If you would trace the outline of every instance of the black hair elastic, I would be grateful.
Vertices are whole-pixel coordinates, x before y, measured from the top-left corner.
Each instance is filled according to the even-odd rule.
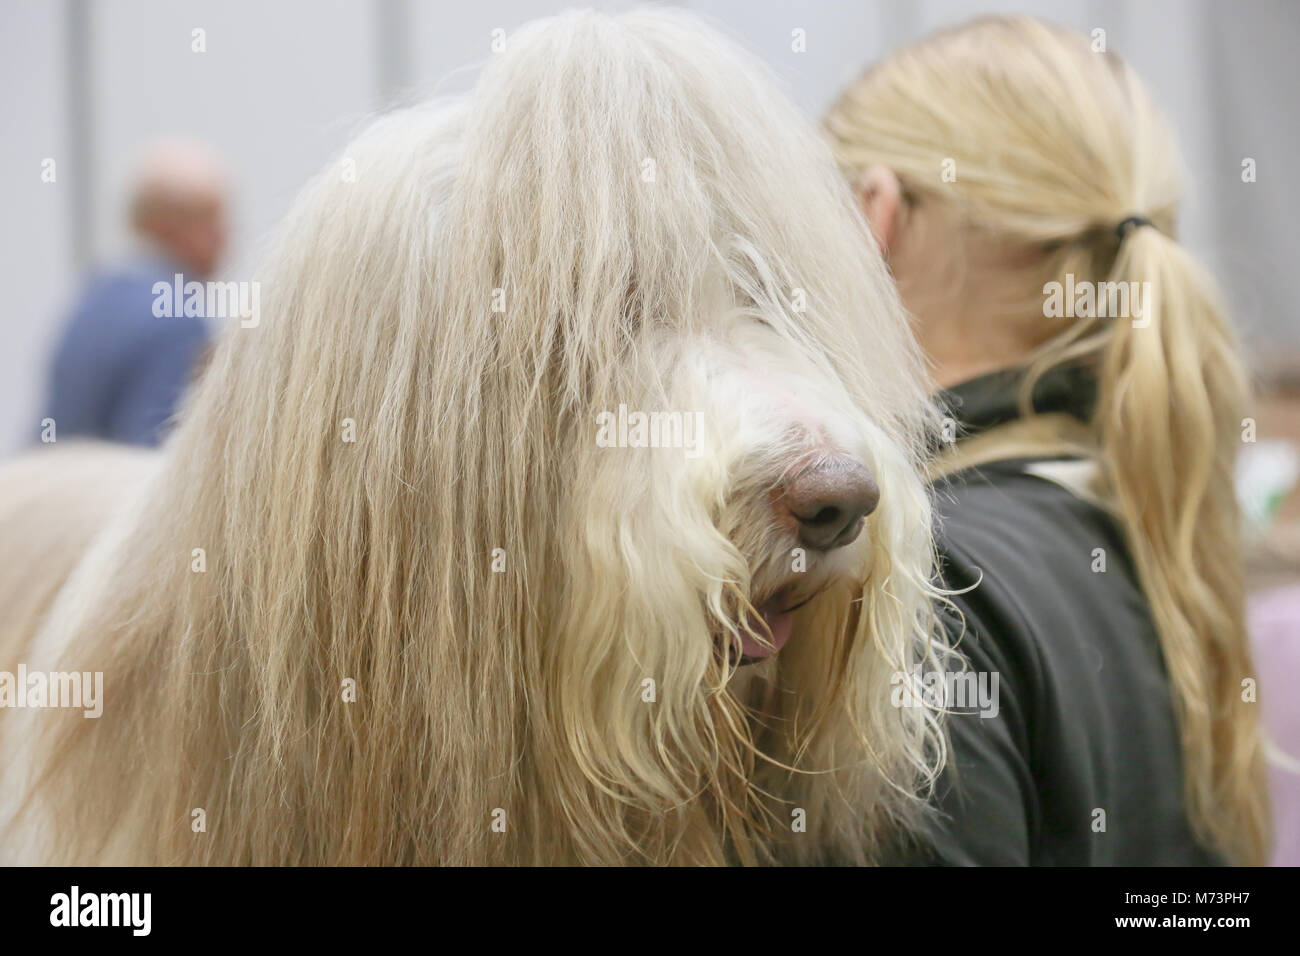
[[[1122,241],[1127,235],[1132,230],[1142,226],[1151,226],[1152,224],[1150,220],[1144,217],[1138,216],[1130,216],[1121,221],[1117,226],[1115,231],[1118,238]]]

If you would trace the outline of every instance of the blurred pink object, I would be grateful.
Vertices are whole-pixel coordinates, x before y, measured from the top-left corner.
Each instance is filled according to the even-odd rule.
[[[1251,596],[1249,607],[1249,622],[1260,681],[1260,698],[1265,728],[1272,743],[1290,756],[1289,767],[1278,766],[1270,753],[1269,778],[1273,808],[1275,847],[1272,862],[1274,866],[1300,866],[1300,771],[1300,695],[1294,691],[1300,680],[1300,585],[1288,585]]]

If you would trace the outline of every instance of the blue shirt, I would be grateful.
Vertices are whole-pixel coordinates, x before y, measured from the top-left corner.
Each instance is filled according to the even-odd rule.
[[[88,280],[56,348],[50,368],[46,415],[54,420],[57,437],[83,436],[151,447],[160,443],[209,337],[207,322],[201,317],[155,316],[155,282],[171,283],[180,268],[157,259],[141,261],[117,271],[99,274]]]

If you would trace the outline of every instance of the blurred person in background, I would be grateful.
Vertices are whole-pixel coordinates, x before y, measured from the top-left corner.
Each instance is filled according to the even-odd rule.
[[[226,248],[227,181],[222,164],[203,146],[178,139],[154,144],[143,155],[131,189],[130,216],[132,231],[142,247],[127,265],[92,276],[83,289],[59,341],[50,368],[47,415],[55,421],[58,437],[81,436],[146,446],[159,443],[185,389],[205,356],[210,334],[205,316],[185,315],[179,306],[158,316],[154,286],[161,281],[171,288],[178,273],[184,282],[209,280],[218,266]]]
[[[1258,704],[1243,693],[1243,681],[1258,679],[1247,640],[1240,521],[1232,476],[1249,399],[1236,341],[1210,279],[1174,238],[1181,186],[1174,141],[1137,76],[1113,53],[1092,51],[1089,38],[1026,18],[987,18],[935,35],[890,55],[851,86],[828,114],[825,127],[900,287],[932,366],[950,426],[936,471],[943,573],[955,593],[954,638],[975,674],[998,676],[997,713],[951,715],[951,760],[937,793],[933,833],[908,859],[949,864],[1168,865],[1266,862],[1271,842]]]

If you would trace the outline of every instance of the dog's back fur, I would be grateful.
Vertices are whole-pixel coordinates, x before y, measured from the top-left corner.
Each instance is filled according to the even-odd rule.
[[[68,447],[55,445],[31,452],[0,467],[0,609],[0,669],[11,673],[31,652],[31,642],[58,594],[93,539],[147,481],[157,467],[157,453],[127,447],[75,442]]]

